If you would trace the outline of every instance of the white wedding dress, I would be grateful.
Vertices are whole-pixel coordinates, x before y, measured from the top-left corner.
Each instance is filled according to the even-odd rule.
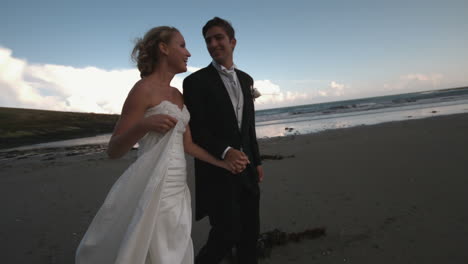
[[[193,247],[191,237],[191,226],[192,220],[190,194],[186,181],[186,164],[183,143],[183,135],[190,116],[185,104],[182,110],[176,105],[168,101],[163,101],[159,104],[147,110],[145,116],[157,114],[168,114],[178,119],[177,125],[165,134],[150,132],[139,141],[138,158],[123,174],[115,183],[85,234],[77,250],[75,264],[193,264]]]

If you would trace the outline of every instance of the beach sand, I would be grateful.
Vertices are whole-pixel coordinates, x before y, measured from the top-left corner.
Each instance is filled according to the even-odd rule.
[[[262,155],[282,155],[282,160],[264,159],[265,180],[261,185],[261,232],[277,229],[290,233],[318,227],[326,227],[326,236],[311,240],[304,240],[274,247],[269,258],[262,259],[262,263],[468,263],[468,139],[468,113],[424,119],[403,121],[328,131],[315,134],[262,139],[260,143]],[[74,263],[74,256],[77,245],[113,183],[136,157],[136,151],[132,151],[120,160],[109,160],[102,151],[74,153],[66,151],[0,161],[0,199],[2,214],[0,218],[0,258],[2,263]],[[195,250],[200,248],[207,236],[208,225],[206,219],[194,224],[193,235]],[[193,160],[189,159],[189,185],[193,193]]]

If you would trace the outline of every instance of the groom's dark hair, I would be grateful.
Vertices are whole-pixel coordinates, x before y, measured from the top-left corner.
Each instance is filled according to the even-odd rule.
[[[203,37],[205,37],[207,31],[211,28],[215,26],[218,26],[224,29],[230,40],[234,39],[235,37],[235,33],[234,29],[229,21],[223,19],[218,17],[214,17],[214,18],[208,21],[205,25],[202,30]]]

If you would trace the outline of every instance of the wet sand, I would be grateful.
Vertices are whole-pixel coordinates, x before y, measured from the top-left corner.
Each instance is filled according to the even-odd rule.
[[[260,263],[468,263],[468,224],[468,197],[465,193],[468,187],[468,113],[424,119],[404,121],[327,131],[314,134],[260,140],[262,154],[284,158],[264,160],[265,180],[261,185],[262,194],[261,205],[262,232],[278,229],[287,232],[297,232],[316,227],[326,227],[327,235],[320,238],[274,247],[269,258],[263,259]],[[100,145],[83,151],[59,150],[55,153],[41,153],[29,156],[22,153],[0,161],[0,201],[2,210],[0,240],[2,263],[74,263],[75,250],[90,221],[100,206],[113,183],[137,156],[134,150],[120,160],[108,160]],[[199,249],[206,238],[208,225],[206,219],[194,224],[193,235],[195,250]],[[193,193],[193,161],[189,158],[189,185]]]

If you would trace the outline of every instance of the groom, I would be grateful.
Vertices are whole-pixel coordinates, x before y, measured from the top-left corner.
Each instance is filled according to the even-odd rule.
[[[216,157],[226,160],[231,167],[241,172],[237,174],[233,174],[228,171],[195,159],[196,212],[196,220],[209,216],[211,228],[207,242],[200,251],[195,260],[196,264],[218,263],[236,246],[239,262],[244,264],[257,263],[256,254],[256,244],[259,233],[259,201],[260,195],[258,183],[263,180],[263,174],[255,129],[254,105],[252,96],[253,80],[248,74],[237,69],[233,62],[233,53],[236,43],[234,30],[229,21],[216,17],[206,23],[202,30],[208,51],[213,60],[211,64],[185,78],[183,85],[185,103],[191,115],[190,127],[194,142],[204,148]]]

